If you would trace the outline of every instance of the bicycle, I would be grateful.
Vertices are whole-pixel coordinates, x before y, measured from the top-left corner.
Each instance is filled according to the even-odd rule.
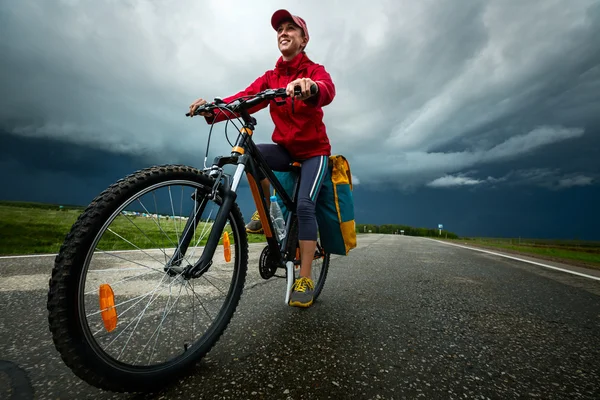
[[[201,170],[185,165],[162,165],[140,170],[116,182],[95,198],[72,226],[56,258],[49,284],[47,305],[49,325],[54,344],[66,365],[80,378],[93,386],[110,391],[150,391],[158,389],[182,376],[211,350],[227,327],[238,305],[246,279],[248,263],[248,239],[240,209],[236,201],[240,181],[245,172],[262,223],[267,243],[259,258],[259,274],[264,279],[279,277],[286,278],[285,300],[287,304],[299,264],[296,207],[299,180],[296,174],[293,192],[289,195],[259,152],[251,137],[257,123],[247,110],[262,101],[271,101],[273,107],[286,101],[285,88],[269,89],[252,96],[240,97],[226,104],[220,99],[202,106],[196,112],[229,112],[243,122],[230,155],[216,157],[212,165]],[[279,242],[266,206],[265,194],[255,178],[259,169],[268,178],[288,210],[285,237]],[[321,269],[313,264],[314,300],[321,294],[331,258],[318,242],[314,262],[322,262]],[[234,175],[225,173],[224,166],[235,165]],[[210,202],[219,207],[216,213],[207,208]],[[158,228],[156,233],[146,233],[142,228]],[[163,332],[168,322],[173,329],[167,335]],[[298,162],[289,167],[297,172]],[[277,275],[277,270],[283,270],[285,275]]]

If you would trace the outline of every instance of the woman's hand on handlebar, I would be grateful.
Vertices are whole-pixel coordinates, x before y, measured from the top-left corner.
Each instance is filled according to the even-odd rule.
[[[189,116],[192,117],[195,115],[195,111],[200,107],[208,103],[204,100],[205,99],[200,98],[195,101],[189,106],[190,109]],[[200,112],[202,113],[197,114],[205,117],[209,117],[213,116],[212,112]]]
[[[248,109],[266,100],[272,100],[279,97],[286,96],[301,100],[305,100],[317,94],[319,90],[317,84],[309,78],[300,78],[289,83],[285,88],[271,89],[266,90],[255,95],[241,97],[235,100],[244,99],[231,107],[232,102],[228,103],[229,107],[235,110],[244,109]],[[220,104],[226,105],[221,99],[215,98],[215,103],[206,103],[208,102],[200,97],[189,106],[189,112],[185,115],[192,117],[195,115],[200,115],[206,117],[214,117],[213,109],[221,109]],[[202,107],[202,111],[197,114],[195,113]],[[281,92],[285,89],[285,95]],[[292,112],[293,110],[293,102],[292,104]]]
[[[314,81],[309,78],[299,78],[289,83],[286,88],[286,94],[291,97],[294,97],[294,91],[296,86],[299,86],[301,94],[294,98],[301,100],[305,100],[309,98],[318,92],[318,86]],[[315,85],[317,89],[315,93],[311,93],[311,85]]]

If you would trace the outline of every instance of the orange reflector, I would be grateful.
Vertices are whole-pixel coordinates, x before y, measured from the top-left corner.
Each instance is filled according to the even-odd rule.
[[[109,284],[102,284],[99,289],[99,296],[101,315],[106,330],[110,332],[116,328],[117,322],[117,314],[115,306],[113,290]]]
[[[230,241],[229,237],[228,232],[224,232],[223,239],[224,253],[224,257],[226,262],[230,262],[231,260],[231,250]]]

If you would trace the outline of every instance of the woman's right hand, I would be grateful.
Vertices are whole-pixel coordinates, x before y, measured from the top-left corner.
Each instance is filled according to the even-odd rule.
[[[193,117],[196,110],[201,106],[207,103],[204,99],[200,98],[199,98],[190,105],[190,112],[189,117]],[[210,112],[201,112],[199,115],[206,117],[210,117],[214,115]]]

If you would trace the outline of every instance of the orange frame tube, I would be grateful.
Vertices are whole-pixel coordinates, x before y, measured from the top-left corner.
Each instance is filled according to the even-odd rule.
[[[264,207],[263,202],[261,198],[260,191],[257,183],[253,176],[249,173],[247,173],[248,182],[253,196],[257,211],[258,211],[261,221],[267,221],[269,217]],[[262,223],[262,227],[265,235],[268,238],[274,237],[273,236],[269,223]]]

